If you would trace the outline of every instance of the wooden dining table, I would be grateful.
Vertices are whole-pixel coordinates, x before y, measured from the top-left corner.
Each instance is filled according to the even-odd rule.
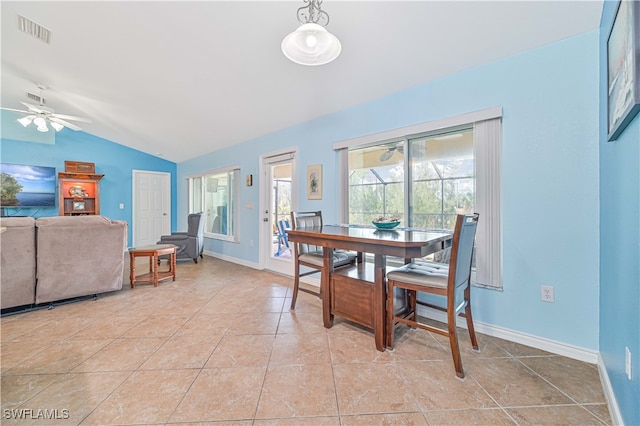
[[[451,243],[452,234],[445,231],[432,231],[405,229],[381,230],[370,227],[350,225],[325,225],[321,227],[288,230],[288,237],[291,242],[317,245],[323,247],[323,263],[320,288],[322,303],[323,323],[326,328],[332,328],[335,315],[372,329],[374,333],[376,349],[384,351],[387,345],[386,320],[386,256],[393,256],[403,259],[406,264],[413,258],[420,258],[445,248]],[[359,262],[356,266],[334,269],[333,260],[333,249],[340,249],[372,254],[375,263]],[[367,256],[358,256],[363,259]]]

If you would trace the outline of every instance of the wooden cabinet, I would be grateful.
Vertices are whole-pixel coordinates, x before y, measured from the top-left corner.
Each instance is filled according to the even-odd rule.
[[[58,172],[59,216],[90,215],[100,215],[100,180],[105,176],[101,174]]]

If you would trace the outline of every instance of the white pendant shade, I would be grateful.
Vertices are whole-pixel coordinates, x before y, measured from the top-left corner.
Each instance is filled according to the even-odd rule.
[[[39,116],[33,120],[33,124],[37,126],[38,127],[46,127],[46,120],[43,118]]]
[[[19,123],[25,127],[27,127],[32,121],[32,120],[36,117],[32,115],[30,116],[23,117],[17,120]]]
[[[287,58],[296,63],[309,66],[322,65],[330,62],[337,58],[341,51],[341,43],[335,36],[327,31],[323,26],[313,23],[306,23],[299,26],[297,30],[291,33],[284,38],[281,47],[284,54]]]

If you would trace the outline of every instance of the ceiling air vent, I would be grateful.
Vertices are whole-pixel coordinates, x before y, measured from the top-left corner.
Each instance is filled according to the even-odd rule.
[[[26,18],[18,14],[18,26],[19,30],[28,34],[48,44],[50,43],[51,31],[37,23]]]
[[[44,98],[39,95],[27,92],[27,97],[31,100],[36,102],[41,105],[44,105],[45,103],[45,98]]]

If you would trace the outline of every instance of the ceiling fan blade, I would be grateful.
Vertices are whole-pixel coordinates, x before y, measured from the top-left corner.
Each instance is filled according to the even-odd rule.
[[[395,149],[389,149],[381,154],[379,160],[383,162],[388,160],[393,156]]]
[[[60,124],[73,130],[77,131],[82,129],[76,125],[68,122],[57,117],[50,116],[49,119],[52,123],[53,122]]]
[[[11,108],[1,107],[0,108],[0,109],[10,111],[22,113],[27,114],[32,114],[32,112],[30,111],[20,110]]]
[[[19,102],[25,106],[31,111],[38,113],[50,113],[53,111],[45,107],[31,104],[23,102]]]
[[[70,120],[79,121],[89,123],[93,122],[89,119],[84,118],[75,116],[61,114],[53,113],[49,116],[54,117],[55,117],[59,119]]]

